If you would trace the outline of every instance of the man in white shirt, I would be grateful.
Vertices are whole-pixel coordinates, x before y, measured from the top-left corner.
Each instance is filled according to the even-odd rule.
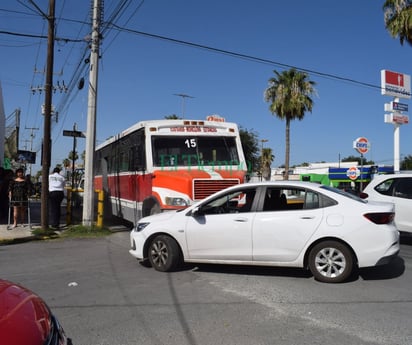
[[[57,229],[59,228],[61,213],[61,204],[64,198],[65,179],[60,173],[60,169],[56,167],[51,175],[49,175],[49,197],[50,219],[51,227]]]

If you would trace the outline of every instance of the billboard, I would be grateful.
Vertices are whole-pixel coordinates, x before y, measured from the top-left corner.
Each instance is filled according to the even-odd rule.
[[[402,98],[411,98],[411,88],[410,75],[405,74],[391,71],[387,70],[381,70],[381,94],[384,95]]]
[[[36,152],[26,151],[22,150],[18,150],[17,155],[17,160],[20,164],[21,163],[35,164],[36,158]]]

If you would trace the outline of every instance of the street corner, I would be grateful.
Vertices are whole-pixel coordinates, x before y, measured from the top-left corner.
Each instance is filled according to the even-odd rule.
[[[32,233],[33,229],[28,225],[24,226],[19,226],[15,228],[4,224],[0,224],[0,245],[4,245],[17,243],[21,243],[27,241],[33,240],[36,236]]]

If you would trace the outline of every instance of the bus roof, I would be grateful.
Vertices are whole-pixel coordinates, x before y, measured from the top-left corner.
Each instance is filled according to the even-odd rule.
[[[161,133],[165,133],[166,129],[170,133],[176,134],[181,133],[201,134],[206,135],[213,132],[209,130],[201,131],[206,128],[210,129],[212,128],[220,133],[225,133],[231,135],[236,135],[238,132],[238,128],[236,123],[212,120],[214,121],[202,120],[178,119],[163,119],[159,120],[147,120],[138,122],[116,135],[111,137],[96,147],[97,150],[138,130],[141,128],[153,128],[152,132]],[[200,129],[197,131],[193,129]]]

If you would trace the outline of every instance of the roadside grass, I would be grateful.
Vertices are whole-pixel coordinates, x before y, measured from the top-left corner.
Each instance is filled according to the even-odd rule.
[[[43,229],[36,229],[31,232],[37,237],[44,238],[91,238],[102,237],[110,235],[112,232],[108,229],[104,227],[89,227],[81,225],[70,225],[61,231],[56,231],[52,229],[45,230]]]

